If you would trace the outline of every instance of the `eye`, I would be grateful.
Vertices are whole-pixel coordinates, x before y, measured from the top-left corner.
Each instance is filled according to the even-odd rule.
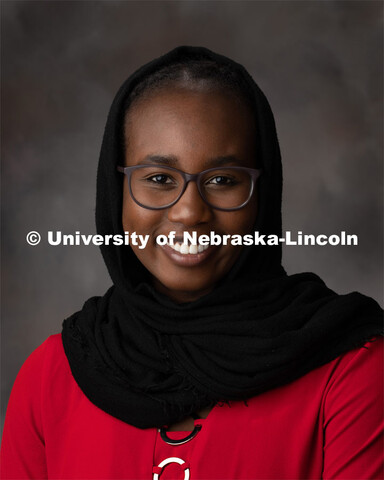
[[[156,174],[148,177],[145,179],[149,182],[160,185],[169,185],[174,183],[173,179],[168,175],[164,174]]]
[[[229,186],[234,185],[237,183],[234,178],[232,178],[228,176],[220,175],[216,175],[218,176],[213,177],[206,182],[206,184],[222,186]]]

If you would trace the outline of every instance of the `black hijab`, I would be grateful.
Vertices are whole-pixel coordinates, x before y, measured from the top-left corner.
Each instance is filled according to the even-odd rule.
[[[89,400],[106,412],[136,427],[146,428],[172,424],[201,409],[221,401],[243,400],[290,382],[383,333],[381,309],[374,300],[358,293],[340,296],[327,288],[320,278],[310,273],[287,276],[281,266],[281,246],[248,247],[243,250],[237,263],[213,291],[194,302],[177,304],[154,290],[148,279],[148,274],[129,247],[106,245],[100,248],[114,285],[103,296],[90,298],[81,310],[64,321],[62,336],[65,351],[75,380]],[[257,125],[258,154],[263,172],[258,182],[259,211],[255,229],[261,233],[281,236],[281,205],[282,173],[280,153],[272,112],[264,95],[243,67],[204,48],[180,47],[142,67],[124,82],[112,104],[105,129],[97,177],[96,225],[98,234],[122,234],[122,175],[116,172],[116,166],[123,163],[122,127],[124,123],[124,107],[127,97],[134,87],[149,75],[167,64],[204,59],[227,65],[237,71],[251,93]]]

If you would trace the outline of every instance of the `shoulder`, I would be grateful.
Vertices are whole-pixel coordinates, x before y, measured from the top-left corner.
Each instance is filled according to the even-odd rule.
[[[48,358],[49,359],[55,359],[59,360],[63,357],[64,353],[62,345],[61,334],[56,334],[50,336],[27,357],[21,368],[17,377],[16,381],[20,380],[20,378],[27,377],[31,379],[36,379],[36,376],[41,376],[44,370],[44,366]]]
[[[377,337],[365,343],[362,347],[354,349],[340,356],[331,363],[332,367],[332,373],[328,385],[328,390],[336,389],[338,385],[342,384],[345,389],[348,385],[352,389],[358,390],[363,385],[371,384],[377,387],[383,383],[384,363],[384,337]],[[353,383],[348,381],[353,378]]]
[[[28,368],[28,366],[32,366],[36,363],[42,362],[47,354],[53,354],[60,355],[62,349],[62,345],[61,334],[60,333],[51,335],[30,354],[24,363],[22,368]]]
[[[52,401],[59,395],[63,400],[72,387],[74,383],[62,343],[61,334],[56,334],[49,337],[30,354],[22,366],[15,380],[8,403],[5,420],[5,427],[8,431],[33,431],[35,435],[42,438],[44,419]]]
[[[13,386],[8,404],[5,418],[1,450],[1,478],[47,478],[46,471],[44,429],[44,415],[47,403],[44,399],[43,385],[46,384],[47,373],[58,365],[64,365],[64,353],[61,341],[61,334],[51,336],[30,354],[20,369]]]
[[[39,391],[46,371],[47,364],[59,361],[60,362],[65,356],[61,339],[61,334],[56,334],[49,337],[27,357],[20,370],[15,380],[11,394],[11,399],[19,398],[25,400],[33,394]]]
[[[351,424],[359,425],[358,432],[359,436],[365,432],[367,436],[372,435],[372,431],[376,431],[378,428],[383,429],[384,383],[384,342],[382,337],[378,337],[362,346],[343,355],[334,361],[334,368],[328,382],[324,397],[324,427],[331,432],[339,429],[352,430]]]
[[[324,398],[324,413],[323,417],[324,439],[324,470],[326,478],[379,478],[383,468],[382,461],[384,421],[384,385],[383,338],[379,337],[359,348],[346,353],[334,361],[334,369],[329,379]]]
[[[371,361],[375,362],[382,359],[383,354],[384,350],[384,337],[380,336],[373,338],[360,347],[350,351],[342,356],[344,362],[348,362],[352,360],[356,360],[358,358],[365,363]]]
[[[69,366],[64,351],[61,338],[61,334],[56,334],[49,337],[27,357],[20,370],[16,378],[12,388],[7,410],[16,410],[21,409],[25,411],[37,410],[40,408],[42,396],[46,386],[50,384],[56,375],[63,379],[68,374]]]
[[[384,387],[384,341],[383,337],[376,337],[361,347],[353,350],[341,356],[333,362],[332,373],[329,379],[325,394],[325,411],[329,416],[331,412],[337,412],[344,409],[349,405],[355,405],[355,412],[361,411],[364,407],[369,405],[371,410],[376,408],[376,414],[378,417],[382,416],[382,407]]]

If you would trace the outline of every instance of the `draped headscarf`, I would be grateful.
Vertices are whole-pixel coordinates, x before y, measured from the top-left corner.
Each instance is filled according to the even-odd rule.
[[[152,288],[148,273],[128,246],[110,245],[100,247],[113,284],[103,297],[91,297],[79,311],[64,321],[62,335],[64,348],[74,378],[89,400],[106,412],[134,426],[141,428],[158,427],[175,423],[205,407],[221,401],[245,400],[268,390],[288,383],[383,333],[382,312],[375,300],[357,293],[338,295],[329,289],[319,277],[311,273],[288,276],[281,265],[281,245],[245,247],[234,267],[211,292],[193,302],[178,304]],[[273,116],[266,98],[244,67],[227,58],[200,47],[179,47],[143,66],[125,81],[116,95],[109,112],[102,145],[97,177],[96,222],[98,234],[122,234],[123,177],[115,168],[124,163],[123,129],[126,100],[132,89],[150,75],[165,66],[187,61],[210,60],[228,66],[238,73],[251,93],[252,105],[257,127],[258,161],[263,173],[258,182],[258,214],[255,230],[267,235],[282,235],[281,214],[282,171],[280,153]]]

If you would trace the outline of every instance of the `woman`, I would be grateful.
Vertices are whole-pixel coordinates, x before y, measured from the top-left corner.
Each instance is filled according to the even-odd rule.
[[[29,357],[19,374],[10,399],[2,445],[2,478],[239,479],[379,478],[382,473],[382,344],[381,308],[371,299],[356,293],[338,297],[315,274],[286,275],[281,265],[281,245],[244,247],[235,244],[191,246],[183,237],[187,234],[231,236],[252,234],[281,236],[281,163],[273,116],[263,94],[242,66],[202,48],[180,47],[136,71],[121,87],[112,105],[106,127],[99,164],[96,215],[98,234],[107,235],[129,232],[149,237],[146,247],[106,244],[100,247],[114,285],[102,298],[90,298],[82,309],[64,322],[62,334],[51,337]],[[163,234],[169,239],[163,246],[155,241]]]

